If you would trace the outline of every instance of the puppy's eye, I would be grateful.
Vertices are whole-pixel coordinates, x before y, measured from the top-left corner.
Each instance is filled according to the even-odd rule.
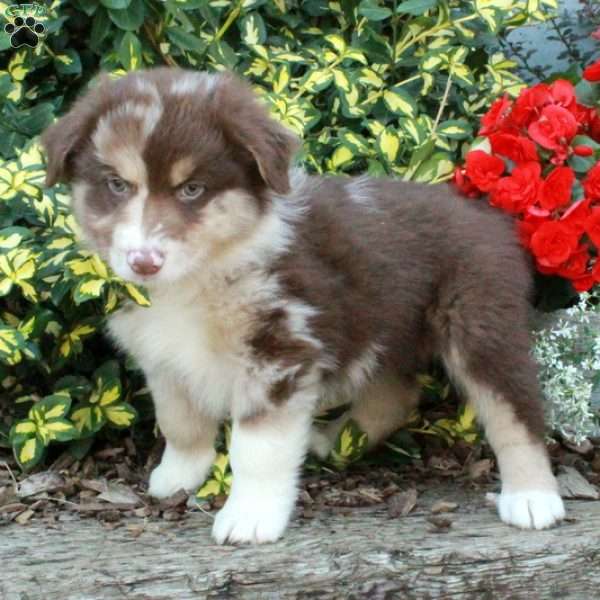
[[[130,191],[130,185],[128,182],[117,176],[112,175],[107,178],[107,184],[110,191],[116,195],[124,195]]]
[[[177,196],[180,201],[185,202],[190,202],[198,198],[203,194],[205,190],[205,186],[199,182],[195,181],[189,181],[178,188],[177,192]]]

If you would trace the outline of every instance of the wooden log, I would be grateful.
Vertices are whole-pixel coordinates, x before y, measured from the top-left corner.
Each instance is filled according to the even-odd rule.
[[[479,599],[598,598],[600,593],[600,501],[568,501],[568,520],[554,530],[526,532],[504,525],[484,500],[481,492],[443,486],[420,495],[415,511],[406,517],[390,518],[385,505],[366,509],[349,508],[346,513],[318,510],[314,519],[295,519],[284,539],[274,544],[257,547],[215,546],[209,537],[213,515],[195,512],[182,522],[149,521],[140,535],[141,520],[126,520],[120,528],[109,531],[92,518],[59,522],[55,529],[34,520],[23,527],[13,523],[0,527],[0,599],[5,600],[110,600],[117,599],[154,600],[253,598],[263,600],[300,599],[409,599],[442,598]],[[447,530],[430,523],[432,503],[442,498],[460,503],[457,511],[449,515],[453,523]]]

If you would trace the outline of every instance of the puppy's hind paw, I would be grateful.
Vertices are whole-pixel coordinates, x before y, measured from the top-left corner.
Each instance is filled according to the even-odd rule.
[[[525,529],[544,529],[554,525],[565,517],[565,510],[563,502],[559,494],[554,491],[544,491],[530,490],[532,491],[503,492],[496,499],[496,504],[501,520],[510,525]]]

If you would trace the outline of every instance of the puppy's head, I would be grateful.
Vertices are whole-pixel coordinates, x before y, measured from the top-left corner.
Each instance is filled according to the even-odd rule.
[[[48,157],[47,186],[62,181],[72,184],[74,212],[82,227],[86,241],[106,259],[117,274],[124,278],[152,285],[176,281],[194,271],[210,267],[209,263],[244,242],[257,228],[267,209],[271,192],[284,195],[289,189],[288,166],[298,143],[295,137],[267,115],[246,84],[229,74],[213,74],[161,68],[133,73],[116,81],[103,76],[95,87],[75,103],[72,109],[45,132],[42,138]]]

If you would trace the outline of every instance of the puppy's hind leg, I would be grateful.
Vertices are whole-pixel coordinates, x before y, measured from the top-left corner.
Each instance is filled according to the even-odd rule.
[[[497,457],[502,483],[502,487],[497,506],[501,519],[506,523],[519,527],[541,529],[551,526],[566,516],[543,439],[544,425],[542,407],[538,395],[535,370],[526,345],[514,344],[514,340],[504,339],[498,345],[478,339],[478,347],[467,344],[451,346],[444,355],[444,361],[451,376],[466,393],[468,401],[473,405],[485,429],[487,438]],[[498,366],[513,365],[511,370],[502,373]]]
[[[382,442],[390,435],[407,423],[413,410],[417,406],[421,389],[415,380],[402,379],[394,375],[386,374],[365,385],[359,392],[354,400],[350,411],[327,425],[314,427],[311,436],[311,452],[320,458],[325,459],[333,448],[340,432],[349,419],[354,420],[362,431],[368,435],[368,449],[372,449]]]

